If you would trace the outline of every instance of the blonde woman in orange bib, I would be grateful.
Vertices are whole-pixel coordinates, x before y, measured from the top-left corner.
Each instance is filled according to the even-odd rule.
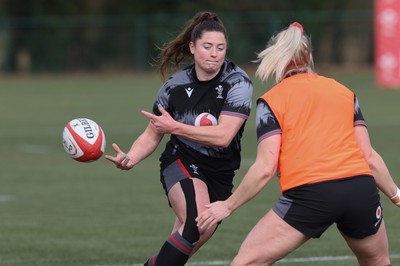
[[[276,174],[279,179],[282,194],[271,210],[266,213],[247,236],[231,265],[237,266],[254,265],[271,265],[299,247],[311,238],[318,238],[334,223],[361,265],[367,266],[390,265],[388,243],[378,189],[400,207],[399,189],[392,178],[382,158],[371,146],[366,123],[363,117],[357,97],[353,92],[333,79],[316,74],[312,71],[313,64],[311,41],[299,23],[294,23],[271,38],[265,50],[258,54],[259,60],[256,76],[264,81],[271,77],[275,78],[277,84],[258,99],[256,120],[258,145],[256,159],[239,186],[228,199],[207,205],[207,210],[200,214],[197,220],[201,229],[211,226],[231,215],[235,210],[250,200],[260,192]]]

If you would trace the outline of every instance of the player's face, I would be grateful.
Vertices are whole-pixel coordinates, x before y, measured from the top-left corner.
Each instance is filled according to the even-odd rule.
[[[217,75],[224,61],[226,53],[227,45],[225,37],[222,32],[211,31],[213,32],[203,32],[201,39],[189,43],[190,50],[194,57],[196,73],[199,80],[207,80],[211,79]]]

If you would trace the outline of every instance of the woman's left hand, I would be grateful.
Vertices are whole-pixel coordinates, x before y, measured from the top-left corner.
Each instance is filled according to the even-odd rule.
[[[150,119],[150,123],[153,125],[157,132],[157,133],[164,134],[173,134],[173,132],[175,128],[176,123],[177,123],[163,107],[159,105],[159,110],[161,113],[160,117],[149,112],[142,110],[141,113],[145,116]]]
[[[228,207],[226,201],[218,201],[207,205],[206,206],[207,209],[200,214],[196,219],[198,227],[201,229],[207,229],[213,226],[219,224],[217,223],[228,217],[231,213],[231,212]]]

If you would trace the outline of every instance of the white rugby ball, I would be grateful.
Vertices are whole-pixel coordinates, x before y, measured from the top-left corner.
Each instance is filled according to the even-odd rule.
[[[76,118],[67,123],[64,129],[63,134],[63,145],[66,152],[74,159],[81,162],[91,162],[96,160],[100,158],[103,154],[105,150],[106,145],[106,141],[104,133],[101,127],[94,121],[90,119],[86,118]]]

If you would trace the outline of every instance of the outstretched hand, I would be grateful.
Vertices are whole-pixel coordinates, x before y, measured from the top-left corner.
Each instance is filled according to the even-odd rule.
[[[131,169],[134,165],[129,156],[123,152],[121,150],[117,144],[113,143],[112,146],[112,147],[116,153],[117,153],[115,157],[114,156],[106,155],[105,156],[106,159],[112,162],[116,165],[116,167],[122,170],[127,170]]]
[[[227,201],[218,201],[207,205],[206,206],[207,209],[200,214],[196,219],[198,227],[201,229],[208,229],[212,227],[218,223],[219,222],[228,217],[231,213],[226,202]]]
[[[160,105],[159,104],[158,108],[161,113],[160,117],[149,112],[142,110],[141,113],[148,118],[149,118],[151,123],[154,127],[157,132],[157,133],[164,134],[172,134],[176,124],[177,123],[164,108]]]

